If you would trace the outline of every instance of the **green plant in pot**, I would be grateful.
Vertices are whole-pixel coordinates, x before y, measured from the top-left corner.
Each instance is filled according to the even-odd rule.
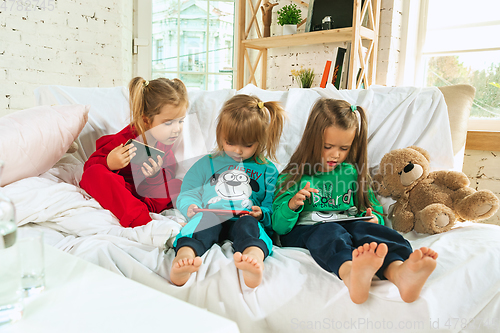
[[[292,69],[291,72],[295,79],[299,84],[300,88],[311,88],[313,82],[316,75],[315,76],[314,70],[309,68],[305,69],[301,66],[300,70],[298,70]]]
[[[284,6],[277,12],[278,16],[278,24],[283,26],[283,35],[293,34],[296,33],[297,25],[301,20],[301,10],[297,8],[297,4],[290,4]]]

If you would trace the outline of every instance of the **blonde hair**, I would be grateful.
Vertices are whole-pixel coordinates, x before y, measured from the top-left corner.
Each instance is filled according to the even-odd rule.
[[[143,118],[147,118],[151,123],[154,116],[159,114],[163,106],[168,105],[173,105],[175,106],[184,105],[188,106],[188,97],[186,88],[184,84],[181,80],[177,79],[172,80],[164,78],[160,78],[148,81],[140,77],[134,77],[129,84],[129,90],[130,98],[129,98],[131,117],[131,126],[133,126],[139,135],[143,137],[144,142],[146,142],[145,133],[147,128]]]
[[[348,130],[353,128],[357,129],[349,152],[345,162],[352,164],[358,170],[358,183],[357,200],[358,204],[362,210],[371,207],[371,203],[368,196],[368,190],[371,180],[367,168],[367,120],[365,112],[360,106],[356,106],[359,116],[352,109],[350,104],[343,100],[338,100],[325,98],[321,98],[314,105],[308,118],[302,138],[297,148],[286,167],[283,169],[282,174],[288,174],[278,190],[280,195],[296,183],[304,174],[311,175],[315,172],[314,166],[322,162],[322,152],[324,145],[324,134],[326,129],[331,126],[337,127],[343,130]]]
[[[265,163],[265,156],[276,162],[276,152],[283,128],[285,116],[285,112],[278,102],[262,102],[258,97],[240,94],[234,96],[225,103],[217,119],[216,135],[218,148],[219,153],[223,151],[223,139],[235,144],[249,145],[257,142],[258,146],[254,155],[254,161],[260,164]]]

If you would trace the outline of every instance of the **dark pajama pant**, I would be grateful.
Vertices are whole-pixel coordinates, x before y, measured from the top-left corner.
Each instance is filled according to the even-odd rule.
[[[313,258],[322,268],[339,276],[338,272],[340,267],[344,262],[352,260],[352,254],[353,250],[366,243],[376,242],[377,244],[384,243],[388,246],[388,253],[385,258],[382,267],[375,273],[380,279],[385,280],[384,272],[391,262],[398,260],[405,261],[413,251],[409,242],[397,232],[387,227],[377,224],[361,221],[355,221],[353,222],[333,222],[321,223],[313,225],[296,225],[290,232],[285,235],[280,236],[281,246],[305,248],[309,250]]]
[[[235,252],[242,252],[247,248],[251,246],[256,246],[262,250],[265,258],[272,252],[272,242],[259,221],[253,217],[249,215],[242,216],[236,220],[227,220],[210,212],[204,212],[196,214],[181,230],[174,243],[174,248],[176,252],[182,247],[187,246],[191,247],[195,252],[197,256],[202,256],[214,244],[222,241],[228,239],[233,242],[233,248]]]

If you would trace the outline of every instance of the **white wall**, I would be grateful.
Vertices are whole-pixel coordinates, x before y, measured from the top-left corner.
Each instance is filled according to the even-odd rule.
[[[465,154],[463,172],[467,175],[471,182],[470,186],[476,190],[487,189],[491,190],[494,193],[500,198],[500,152],[471,150],[466,150]],[[488,219],[482,222],[500,225],[500,212],[497,212],[494,216]]]
[[[58,0],[49,2],[55,5],[51,11],[48,5],[49,1],[45,1],[46,6],[45,10],[29,7],[29,12],[16,4],[11,8],[11,3],[7,1],[7,10],[0,9],[0,116],[22,109],[34,106],[33,90],[40,85],[54,84],[85,87],[106,87],[126,85],[132,76],[132,44],[133,0],[105,0],[95,1]]]

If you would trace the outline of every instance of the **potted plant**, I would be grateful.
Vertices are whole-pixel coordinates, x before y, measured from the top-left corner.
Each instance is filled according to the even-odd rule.
[[[301,66],[300,70],[298,70],[292,69],[291,72],[295,79],[299,84],[300,88],[311,88],[315,75],[314,70],[309,68],[305,69]]]
[[[284,6],[277,12],[278,16],[278,24],[283,26],[283,35],[295,34],[297,30],[297,25],[301,20],[301,10],[297,8],[297,4],[290,4]]]

